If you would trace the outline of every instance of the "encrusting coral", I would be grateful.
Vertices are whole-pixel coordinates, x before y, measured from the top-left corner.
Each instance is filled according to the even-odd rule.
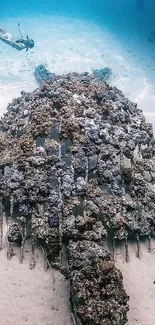
[[[148,249],[151,250],[151,235],[155,228],[154,200],[155,196],[155,143],[152,126],[146,122],[142,112],[135,104],[131,102],[117,89],[87,73],[81,74],[72,73],[64,76],[57,76],[52,73],[50,80],[31,93],[22,92],[21,96],[8,105],[8,110],[0,122],[0,191],[1,198],[0,213],[0,241],[2,247],[3,226],[2,207],[9,221],[10,227],[8,238],[8,258],[12,257],[13,243],[18,242],[21,246],[21,262],[24,257],[24,244],[27,237],[31,238],[32,246],[31,268],[35,267],[35,244],[41,245],[51,266],[59,267],[66,277],[70,279],[71,289],[71,301],[77,324],[88,325],[124,325],[127,321],[128,297],[124,290],[121,272],[115,268],[114,259],[116,242],[124,241],[127,262],[129,258],[128,241],[131,236],[137,240],[137,256],[140,256],[140,239],[143,235],[148,237]],[[113,244],[113,257],[105,246],[105,239],[110,238]]]

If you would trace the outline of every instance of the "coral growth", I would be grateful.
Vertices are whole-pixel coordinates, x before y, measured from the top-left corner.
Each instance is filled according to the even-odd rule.
[[[135,104],[131,102],[117,89],[86,73],[81,75],[73,73],[63,76],[52,75],[52,83],[43,83],[40,88],[31,93],[22,92],[21,97],[14,100],[8,107],[7,112],[1,120],[0,125],[0,190],[4,211],[11,223],[18,223],[21,230],[20,244],[24,253],[24,243],[27,236],[31,238],[32,244],[32,254],[31,267],[35,267],[35,242],[39,243],[46,253],[46,259],[53,265],[61,268],[71,282],[71,295],[73,308],[76,316],[84,325],[122,325],[126,323],[126,315],[128,308],[128,298],[123,288],[121,273],[115,268],[113,260],[109,252],[105,248],[104,244],[106,236],[112,239],[114,256],[116,241],[124,241],[126,252],[126,260],[129,260],[128,239],[133,236],[137,242],[137,256],[140,256],[140,238],[148,235],[149,249],[151,248],[151,235],[155,228],[154,205],[155,193],[154,187],[155,179],[155,142],[153,136],[152,126],[146,122],[141,110]],[[2,211],[0,218],[2,224]],[[0,233],[2,238],[2,226]]]

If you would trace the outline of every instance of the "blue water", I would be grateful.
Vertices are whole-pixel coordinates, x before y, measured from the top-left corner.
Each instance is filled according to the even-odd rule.
[[[0,26],[4,27],[11,33],[18,35],[16,26],[17,21],[21,20],[24,34],[29,33],[29,36],[34,38],[36,45],[34,50],[36,57],[43,55],[42,59],[45,63],[47,57],[52,55],[53,69],[54,71],[54,61],[58,63],[58,59],[63,49],[63,38],[65,41],[65,46],[68,41],[68,47],[66,56],[70,57],[70,50],[75,55],[79,55],[81,46],[81,57],[86,57],[87,60],[86,69],[88,68],[89,56],[93,50],[97,52],[96,63],[91,63],[91,68],[99,67],[99,61],[102,65],[102,57],[114,67],[115,63],[111,52],[112,59],[106,58],[106,48],[104,52],[104,38],[99,37],[97,33],[92,33],[92,37],[88,41],[89,53],[84,52],[84,44],[80,43],[78,35],[78,30],[72,35],[72,29],[76,28],[75,24],[71,23],[73,19],[79,19],[84,22],[89,22],[90,32],[94,23],[100,30],[107,29],[111,34],[113,39],[116,39],[125,54],[130,54],[129,79],[132,74],[132,61],[135,69],[137,63],[137,71],[143,72],[144,80],[145,95],[145,99],[143,107],[147,104],[146,97],[148,95],[148,102],[151,99],[146,110],[154,112],[155,102],[155,94],[154,90],[155,80],[155,44],[148,41],[151,34],[155,29],[155,0],[87,0],[83,1],[63,0],[56,1],[46,0],[33,0],[29,1],[21,0],[0,0]],[[54,34],[57,26],[53,24],[54,18],[60,16],[65,17],[70,25],[71,38],[67,36],[69,32],[65,24],[63,30],[63,20],[57,25],[59,30],[59,35],[54,38]],[[0,48],[0,55],[9,55],[14,60],[20,56],[11,49],[6,52],[4,47]],[[123,73],[123,64],[122,68],[120,63],[120,79],[125,77],[126,72]],[[72,47],[74,37],[77,37],[77,46]],[[0,72],[0,88],[1,82],[5,83],[4,78]],[[123,60],[119,53],[116,54],[117,59]],[[40,36],[41,28],[45,31],[44,35]],[[81,25],[80,36],[82,39],[82,28],[86,27]],[[48,41],[54,45],[51,51],[50,47]],[[83,64],[83,70],[85,63],[81,61],[81,67]],[[126,91],[126,94],[130,97],[130,92]],[[43,54],[43,46],[47,47],[46,48]],[[128,60],[127,55],[124,54],[125,59]],[[60,34],[60,28],[62,31],[62,38]],[[83,35],[87,33],[84,28]],[[83,42],[87,41],[83,37]],[[46,15],[48,18],[46,23]]]
[[[105,26],[124,41],[133,40],[141,47],[143,42],[140,41],[149,37],[151,31],[155,30],[155,0],[92,0],[79,1],[67,0],[47,0],[43,1],[39,0],[33,0],[29,1],[21,0],[0,0],[0,24],[3,23],[4,18],[25,16],[26,17],[46,14],[50,15],[59,14],[71,17],[76,17],[84,19],[88,19],[99,22],[97,23]],[[144,3],[143,8],[138,10],[138,2]],[[148,51],[148,55],[153,54]]]
[[[109,30],[120,38],[123,42],[134,40],[139,47],[143,46],[143,40],[147,39],[150,35],[151,31],[155,30],[155,0],[83,0],[76,1],[70,0],[47,0],[43,1],[39,0],[33,0],[29,1],[21,0],[0,0],[0,25],[3,24],[3,19],[11,17],[24,17],[44,15],[63,15],[71,17],[75,17],[97,21],[100,26],[103,25],[110,29]],[[150,47],[148,43],[148,48],[144,50],[147,51],[147,55],[153,55],[149,50]],[[138,9],[138,2],[144,3],[142,9]]]
[[[0,0],[0,17],[18,16],[46,14],[61,13],[68,15],[75,16],[83,17],[91,19],[98,19],[101,23],[105,24],[113,30],[117,30],[117,32],[124,33],[129,31],[127,30],[132,30],[136,34],[137,32],[141,34],[145,32],[155,28],[155,4],[154,0],[144,0],[144,7],[141,11],[137,9],[137,4],[138,0],[89,0],[81,1],[63,0],[55,1],[48,0],[44,1],[30,0],[32,1],[18,0],[11,1],[5,0]]]

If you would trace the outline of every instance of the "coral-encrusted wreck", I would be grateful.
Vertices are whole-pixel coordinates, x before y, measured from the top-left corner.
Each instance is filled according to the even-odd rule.
[[[155,177],[155,143],[153,136],[152,126],[146,123],[141,110],[127,99],[123,95],[118,89],[110,87],[105,83],[87,74],[69,74],[65,76],[58,76],[52,75],[50,82],[31,93],[22,92],[21,97],[14,100],[8,107],[7,112],[1,120],[0,125],[0,193],[1,197],[0,206],[0,243],[2,247],[3,226],[3,210],[9,221],[10,227],[8,238],[8,258],[12,257],[13,243],[18,242],[21,246],[21,262],[24,257],[24,243],[28,236],[32,242],[32,251],[31,268],[35,267],[35,243],[41,245],[46,255],[46,261],[53,266],[59,267],[66,277],[70,279],[71,289],[71,301],[77,324],[88,325],[123,325],[127,322],[128,298],[123,287],[123,280],[120,271],[115,268],[113,257],[105,246],[105,238],[111,238],[114,256],[116,241],[124,241],[127,262],[129,258],[128,245],[128,239],[133,236],[137,241],[137,255],[140,256],[140,236],[148,236],[149,250],[151,234],[155,227],[155,191],[154,187]]]

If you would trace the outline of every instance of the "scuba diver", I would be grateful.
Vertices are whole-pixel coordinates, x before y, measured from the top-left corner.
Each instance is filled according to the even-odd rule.
[[[18,50],[19,51],[26,49],[27,52],[29,50],[27,49],[32,49],[34,46],[34,40],[30,39],[29,38],[27,35],[25,40],[23,37],[20,29],[20,25],[18,22],[18,30],[20,34],[20,38],[16,40],[12,35],[4,31],[4,29],[0,28],[0,40],[1,40],[5,43]]]

